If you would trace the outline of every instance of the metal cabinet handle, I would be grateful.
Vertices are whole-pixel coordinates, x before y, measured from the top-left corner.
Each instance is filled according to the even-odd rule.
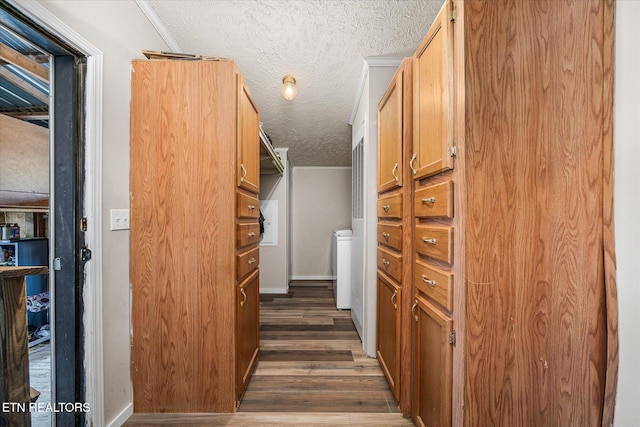
[[[388,268],[390,264],[390,261],[387,260],[383,258],[382,261],[382,263],[385,267],[385,269],[389,269]]]
[[[411,309],[411,313],[417,323],[419,319],[418,316],[415,315],[415,310],[418,305],[418,301],[419,300],[415,299]]]
[[[248,237],[253,237],[257,234],[254,232],[249,232],[248,235]]]
[[[393,305],[395,310],[397,310],[397,302],[396,304],[397,298],[397,290],[394,290],[394,292],[392,296],[391,297],[391,301]]]
[[[386,240],[388,240],[390,236],[390,234],[385,232],[383,232],[382,235],[385,239]]]
[[[240,291],[243,297],[243,299],[240,303],[240,306],[243,307],[243,306],[246,302],[247,298],[247,296],[243,288],[241,288]]]
[[[417,170],[413,167],[413,163],[416,159],[418,154],[414,153],[410,161],[409,165],[413,175],[415,176],[417,174]]]
[[[435,203],[436,200],[435,197],[428,197],[430,198],[426,198],[422,199],[422,204],[433,203]]]
[[[424,243],[432,245],[436,245],[437,241],[435,238],[428,239],[425,237],[423,237],[422,240]]]
[[[395,173],[398,169],[398,163],[395,163],[394,168],[393,166],[392,172],[391,172],[394,179],[396,183],[399,183],[399,178],[397,174]]]
[[[383,205],[382,208],[385,212],[386,213],[388,213],[390,208],[390,205]]]
[[[240,180],[241,183],[244,183],[245,179],[247,176],[247,171],[243,163],[242,165],[242,162],[240,166],[243,173],[243,174]]]
[[[248,260],[248,264],[250,265],[256,262],[255,258],[252,258]]]
[[[436,282],[433,280],[429,279],[424,275],[422,275],[422,279],[424,283],[428,284],[429,286],[434,287],[436,286]]]

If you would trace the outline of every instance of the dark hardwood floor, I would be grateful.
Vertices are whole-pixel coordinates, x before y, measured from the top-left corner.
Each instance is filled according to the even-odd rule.
[[[230,426],[413,426],[412,421],[402,417],[376,359],[368,358],[364,353],[349,310],[336,311],[331,282],[291,282],[288,295],[261,294],[261,329],[260,333],[261,349],[258,364],[237,412],[232,414],[136,414],[127,421],[126,426],[188,425],[209,426],[223,425]]]

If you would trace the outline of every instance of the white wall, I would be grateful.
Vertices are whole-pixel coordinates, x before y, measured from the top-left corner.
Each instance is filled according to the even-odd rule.
[[[288,148],[275,148],[276,153],[280,156],[285,167],[284,174],[260,175],[260,201],[267,200],[273,200],[278,201],[278,215],[276,219],[278,223],[277,246],[260,246],[260,293],[287,293],[289,277],[289,260],[290,254],[289,241],[290,227],[288,203],[290,202],[289,185],[291,170],[288,164],[287,156]]]
[[[102,218],[109,218],[109,208],[129,208],[129,127],[130,65],[132,59],[142,58],[141,49],[169,50],[135,2],[99,0],[89,1],[54,0],[38,2],[103,53],[104,75],[103,90],[103,138],[102,167],[103,173]],[[103,272],[104,354],[104,407],[106,424],[119,417],[124,418],[131,409],[132,393],[130,370],[130,297],[129,274],[129,231],[109,231],[109,222],[104,220],[102,234],[103,248],[92,248],[94,256],[102,256]]]
[[[640,249],[640,79],[640,2],[633,0],[616,1],[615,59],[614,130],[614,216],[618,295],[619,303],[619,333],[620,351],[617,401],[614,418],[614,426],[619,427],[640,427]]]
[[[332,279],[331,264],[331,246],[332,230],[339,228],[351,228],[351,167],[294,167],[292,181],[292,246],[291,250],[292,262],[292,280],[328,280]]]

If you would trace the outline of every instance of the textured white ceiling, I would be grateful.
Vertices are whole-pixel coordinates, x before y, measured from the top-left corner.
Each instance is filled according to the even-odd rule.
[[[293,166],[345,166],[351,164],[351,129],[348,122],[357,94],[364,57],[375,56],[398,57],[411,56],[431,25],[444,0],[215,0],[211,1],[149,0],[149,3],[183,52],[232,58],[236,61],[259,107],[264,130],[269,134],[277,147],[290,147],[289,158]],[[293,74],[297,81],[297,97],[292,101],[285,101],[280,92],[282,76]]]

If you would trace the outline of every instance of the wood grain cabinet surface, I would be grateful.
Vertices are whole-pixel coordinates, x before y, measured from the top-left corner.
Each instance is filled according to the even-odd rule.
[[[130,191],[131,195],[130,275],[132,290],[132,326],[131,367],[134,412],[234,412],[256,362],[259,348],[258,323],[258,228],[256,219],[259,215],[258,192],[258,109],[233,61],[163,60],[135,60],[132,66]]]

